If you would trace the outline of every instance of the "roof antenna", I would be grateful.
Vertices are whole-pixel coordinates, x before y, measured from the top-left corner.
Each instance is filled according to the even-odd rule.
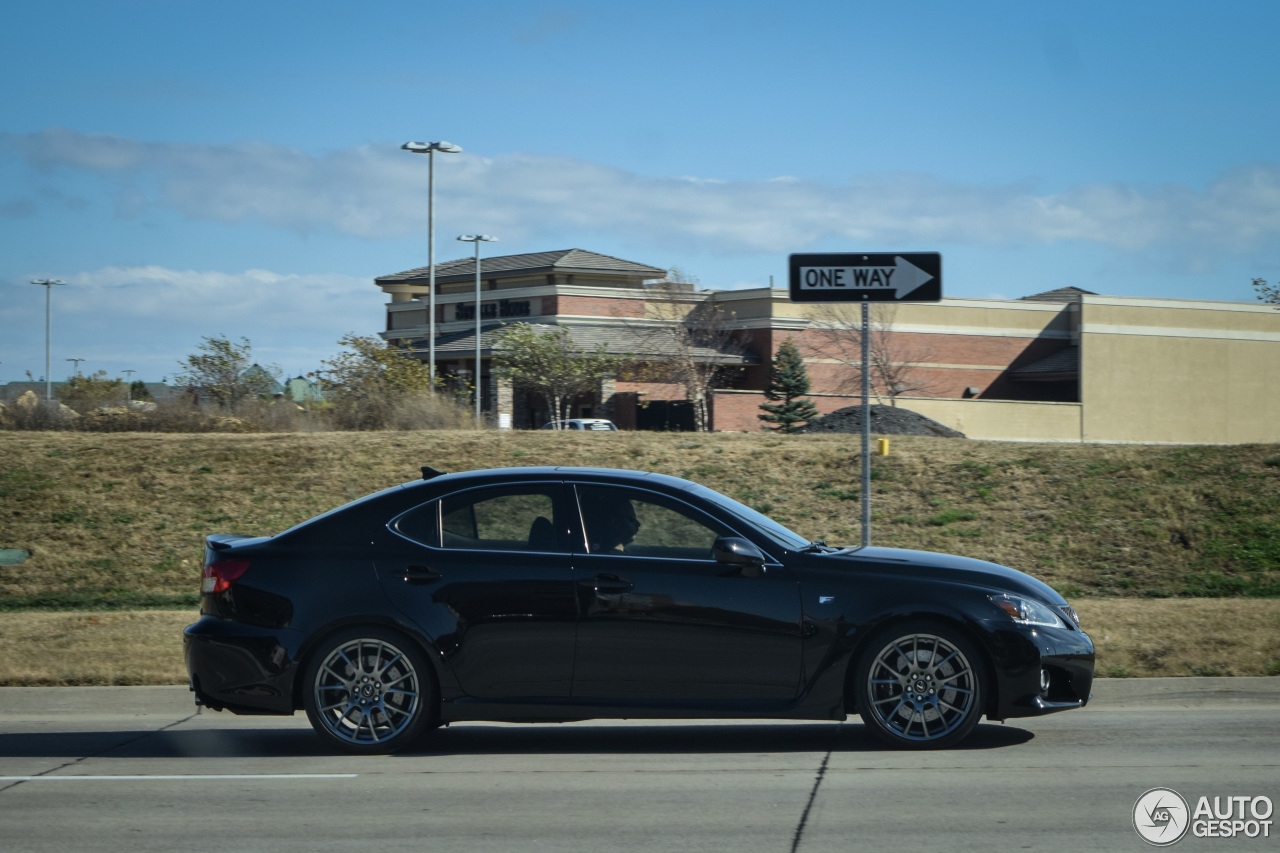
[[[421,469],[423,480],[430,480],[436,477],[446,474],[447,472],[440,471],[429,466],[423,466]]]

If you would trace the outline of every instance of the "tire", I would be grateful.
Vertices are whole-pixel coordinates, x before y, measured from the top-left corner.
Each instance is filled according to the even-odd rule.
[[[972,644],[956,630],[940,624],[919,622],[896,625],[876,636],[859,659],[855,672],[855,702],[865,725],[882,740],[898,748],[924,749],[953,747],[971,734],[981,718],[985,700],[981,662]]]
[[[324,741],[339,750],[356,754],[378,754],[395,752],[411,744],[431,722],[435,708],[435,692],[429,663],[418,647],[399,634],[373,627],[345,630],[327,639],[309,659],[304,678],[303,701],[311,725]]]

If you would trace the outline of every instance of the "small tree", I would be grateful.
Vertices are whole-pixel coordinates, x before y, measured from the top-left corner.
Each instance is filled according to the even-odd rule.
[[[70,408],[82,414],[96,408],[125,404],[126,394],[123,380],[117,378],[108,380],[106,371],[99,371],[90,375],[75,375],[60,385],[55,393],[59,400]]]
[[[623,357],[609,354],[602,343],[592,350],[584,350],[575,343],[566,328],[517,323],[498,332],[494,347],[494,374],[528,389],[544,399],[552,413],[552,420],[563,420],[574,397],[596,391],[603,379],[616,373],[624,361]]]
[[[280,374],[279,368],[270,366],[248,371],[253,365],[251,343],[243,336],[237,344],[223,335],[204,338],[198,352],[178,362],[182,371],[177,377],[177,381],[204,394],[218,407],[228,410],[234,409],[242,400],[258,397],[269,397],[275,380]]]
[[[1255,278],[1252,283],[1257,292],[1257,298],[1262,302],[1275,305],[1280,306],[1280,282],[1275,286],[1270,286],[1263,278]]]
[[[802,397],[810,391],[810,384],[801,354],[792,340],[788,338],[779,347],[771,365],[769,381],[764,393],[767,399],[781,402],[760,404],[765,413],[758,416],[761,420],[777,425],[769,428],[784,433],[790,433],[800,426],[820,415],[812,399]]]
[[[337,342],[349,350],[321,363],[328,367],[311,375],[318,381],[333,411],[334,419],[341,428],[371,430],[388,428],[395,419],[396,412],[414,399],[430,396],[431,378],[428,366],[411,355],[376,336],[359,336],[350,332]]]

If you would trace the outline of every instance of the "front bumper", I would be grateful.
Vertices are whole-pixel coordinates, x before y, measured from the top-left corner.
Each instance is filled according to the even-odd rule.
[[[1013,625],[1006,622],[984,624],[995,661],[994,685],[995,693],[988,705],[987,716],[996,720],[1040,715],[1082,707],[1090,700],[1095,662],[1095,649],[1087,633],[1073,628],[1054,628]],[[1048,690],[1042,689],[1042,671],[1049,677]]]
[[[185,629],[183,642],[185,661],[197,702],[217,710],[227,709],[239,714],[292,714],[295,710],[294,685],[297,674],[296,655],[302,638],[289,629],[265,629],[205,616]]]

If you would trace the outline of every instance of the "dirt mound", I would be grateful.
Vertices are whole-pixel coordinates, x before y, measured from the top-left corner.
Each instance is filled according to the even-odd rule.
[[[966,438],[964,434],[917,413],[903,408],[881,405],[872,405],[870,431],[876,434],[891,435],[939,436],[957,438]],[[813,420],[795,431],[798,433],[860,433],[862,426],[862,406],[850,406]]]

